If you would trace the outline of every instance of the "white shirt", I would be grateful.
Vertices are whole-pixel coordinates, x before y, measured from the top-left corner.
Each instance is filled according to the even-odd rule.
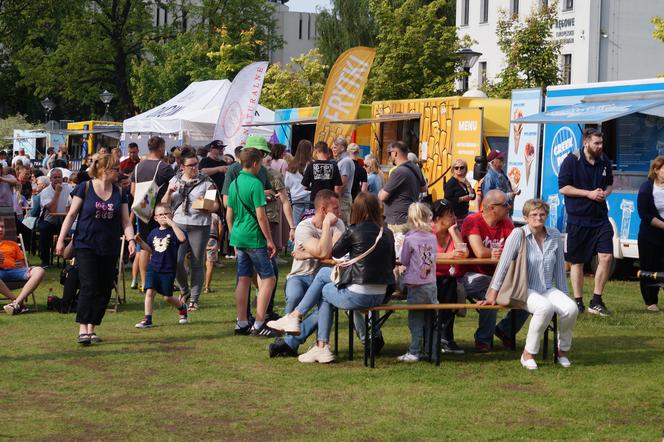
[[[664,217],[664,187],[658,187],[655,183],[653,186],[653,197],[655,206],[659,213],[660,217]]]
[[[60,193],[56,209],[53,213],[65,213],[69,204],[72,188],[68,183],[62,183],[62,189]],[[50,185],[40,192],[40,203],[42,208],[48,205],[52,202],[55,195],[55,191],[52,185]],[[56,224],[64,218],[60,217],[53,217],[47,210],[43,220]]]
[[[285,187],[289,189],[290,194],[292,202],[298,201],[305,200],[309,203],[310,195],[310,191],[306,190],[302,184],[303,175],[298,172],[296,173],[286,172],[284,179],[284,183]]]
[[[25,156],[18,155],[12,158],[12,167],[15,166],[18,161],[22,161],[20,162],[26,167],[31,165],[31,162],[29,158]]]

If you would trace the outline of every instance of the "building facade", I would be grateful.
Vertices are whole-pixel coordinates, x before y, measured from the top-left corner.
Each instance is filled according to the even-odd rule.
[[[564,84],[583,83],[651,78],[664,73],[664,43],[652,37],[654,27],[650,20],[655,16],[664,16],[664,0],[559,0],[557,20],[553,30],[553,37],[562,42],[559,64]],[[469,83],[471,88],[481,86],[484,81],[492,81],[505,65],[505,58],[497,44],[496,28],[500,10],[517,16],[522,20],[535,9],[548,4],[548,0],[457,0],[456,17],[459,37],[469,36],[478,43],[471,48],[483,54],[472,68]]]
[[[317,14],[313,13],[290,11],[287,5],[282,0],[272,2],[277,3],[274,15],[277,24],[276,31],[284,40],[283,48],[271,51],[270,58],[270,63],[279,63],[284,67],[292,58],[297,57],[308,52],[316,46],[316,18]]]

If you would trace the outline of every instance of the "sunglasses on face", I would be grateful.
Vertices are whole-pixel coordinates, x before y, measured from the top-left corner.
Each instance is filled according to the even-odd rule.
[[[454,166],[453,169],[456,170],[464,170],[467,168],[464,166]]]
[[[197,167],[198,165],[198,163],[195,163],[191,164],[185,164],[184,167]]]

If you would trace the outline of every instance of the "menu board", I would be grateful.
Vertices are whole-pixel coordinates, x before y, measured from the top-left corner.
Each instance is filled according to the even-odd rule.
[[[643,172],[648,171],[651,162],[657,155],[664,155],[664,118],[655,116],[636,113],[616,119],[616,165],[618,170],[629,172]]]

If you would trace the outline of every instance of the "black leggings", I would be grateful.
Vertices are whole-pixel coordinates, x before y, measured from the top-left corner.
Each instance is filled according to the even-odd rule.
[[[80,291],[77,309],[76,322],[82,324],[100,325],[106,311],[111,295],[113,287],[113,283],[116,273],[116,268],[118,256],[103,256],[97,255],[92,249],[76,249],[75,254],[79,269]]]
[[[436,279],[438,302],[442,304],[457,303],[457,282],[456,278],[449,276],[441,276]],[[449,342],[454,341],[454,332],[455,310],[438,310],[442,321],[442,338]]]
[[[662,253],[662,246],[638,239],[638,245],[640,269],[643,271],[660,272],[664,272],[664,253]],[[658,304],[658,293],[660,289],[658,285],[654,285],[648,281],[641,281],[640,284],[641,294],[646,305]]]

